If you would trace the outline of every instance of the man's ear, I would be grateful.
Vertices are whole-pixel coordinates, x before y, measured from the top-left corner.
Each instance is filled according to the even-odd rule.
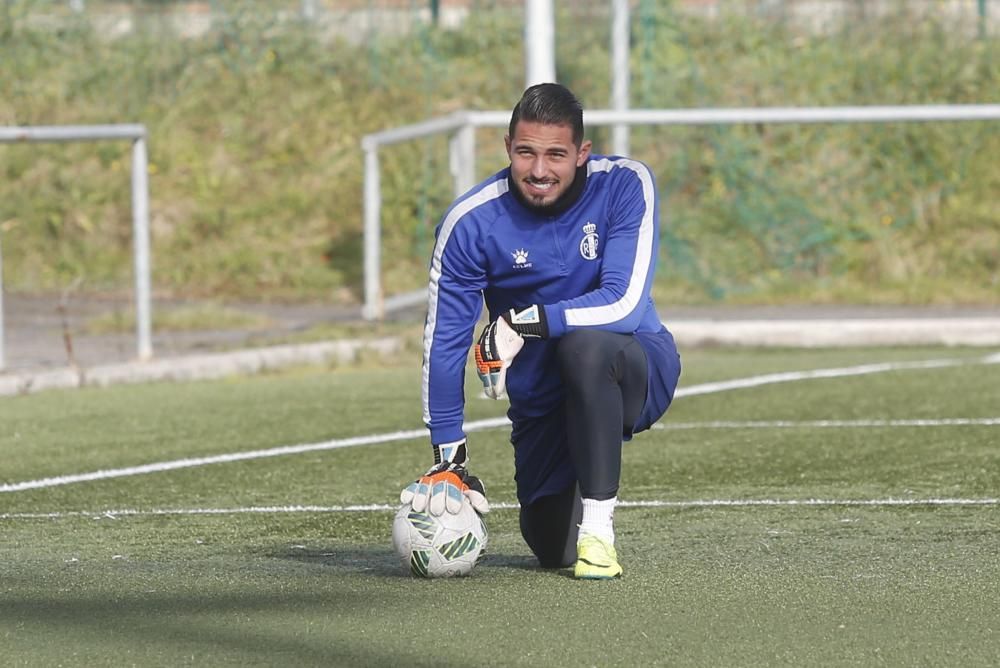
[[[580,167],[586,162],[590,155],[592,147],[592,143],[589,139],[582,142],[582,143],[578,151],[576,166]],[[508,151],[509,149],[509,143],[508,145]]]
[[[511,138],[508,134],[504,136],[504,140],[506,151],[509,157],[510,157],[511,151]]]

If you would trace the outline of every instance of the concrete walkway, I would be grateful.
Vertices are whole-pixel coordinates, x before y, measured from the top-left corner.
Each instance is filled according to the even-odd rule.
[[[297,344],[280,343],[318,325],[359,322],[358,310],[316,305],[227,304],[225,308],[256,317],[261,325],[246,329],[219,328],[178,332],[153,332],[153,360],[138,361],[135,333],[92,334],[87,332],[87,322],[129,313],[132,305],[125,299],[88,297],[61,298],[57,295],[7,295],[4,299],[4,367],[0,372],[0,396],[63,388],[158,381],[198,380],[253,373],[297,365],[316,365],[350,362],[365,350],[386,356],[402,350],[403,342],[395,337],[375,336]],[[193,303],[161,302],[154,305],[154,310],[198,306]]]
[[[120,299],[80,298],[62,300],[56,295],[7,295],[4,299],[4,368],[0,373],[0,396],[35,392],[49,389],[164,380],[176,381],[214,378],[291,366],[352,361],[363,349],[386,355],[399,353],[405,345],[397,338],[372,336],[315,343],[275,345],[315,326],[361,322],[358,309],[318,305],[234,304],[226,307],[263,317],[265,324],[254,329],[210,329],[195,331],[154,333],[154,360],[137,362],[135,334],[87,334],[85,324],[93,319],[128,310],[129,303]],[[885,345],[964,345],[1000,348],[1000,309],[948,308],[799,306],[795,307],[684,307],[660,309],[680,347],[714,345],[825,347]],[[423,314],[413,312],[395,316],[418,324]],[[178,304],[157,303],[153,310],[174,307]]]
[[[790,307],[739,307],[720,309],[676,309],[666,323],[681,345],[725,345],[799,347],[891,346],[935,345],[1000,347],[1000,308],[884,307],[794,306]]]

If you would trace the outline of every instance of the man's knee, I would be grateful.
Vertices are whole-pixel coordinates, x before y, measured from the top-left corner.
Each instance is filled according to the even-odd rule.
[[[563,546],[556,547],[551,544],[544,543],[535,545],[529,542],[529,547],[538,560],[540,567],[544,569],[556,569],[565,568],[573,565],[576,559],[575,544],[571,553]]]
[[[578,526],[582,519],[582,505],[576,484],[558,494],[543,497],[532,503],[521,508],[520,515],[520,527],[523,538],[537,558],[542,568],[562,568],[572,565],[576,559],[576,543]]]
[[[581,381],[591,381],[596,378],[611,378],[616,354],[620,348],[610,341],[609,333],[600,330],[580,329],[569,332],[561,340],[557,348],[557,357],[562,378],[567,382]]]

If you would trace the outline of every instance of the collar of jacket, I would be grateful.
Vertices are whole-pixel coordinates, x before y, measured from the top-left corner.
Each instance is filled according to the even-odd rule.
[[[587,175],[587,162],[577,168],[573,181],[568,190],[564,193],[552,204],[544,206],[537,206],[530,203],[525,199],[519,187],[513,183],[511,177],[508,175],[509,190],[516,201],[527,210],[538,215],[552,217],[560,215],[573,206],[579,199],[586,187]]]

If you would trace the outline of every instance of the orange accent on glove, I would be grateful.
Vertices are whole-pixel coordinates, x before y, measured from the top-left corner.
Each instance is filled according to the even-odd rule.
[[[481,346],[477,345],[474,352],[475,360],[479,373],[484,374],[499,372],[503,368],[504,362],[501,360],[487,361],[483,359],[482,354]]]
[[[423,476],[419,481],[430,486],[440,482],[444,482],[452,484],[464,492],[465,490],[469,489],[467,484],[463,480],[463,479],[451,471],[444,471],[428,476]]]

